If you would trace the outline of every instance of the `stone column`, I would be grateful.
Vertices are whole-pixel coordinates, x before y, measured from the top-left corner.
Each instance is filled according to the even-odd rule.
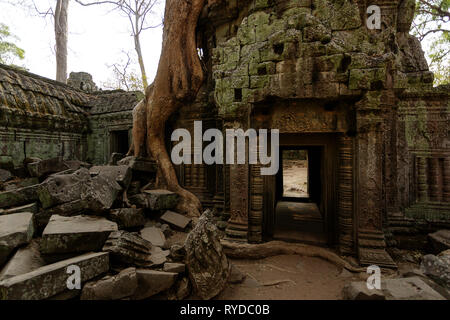
[[[248,230],[249,222],[248,224],[249,192],[249,165],[248,164],[231,164],[227,165],[229,172],[229,209],[230,217],[226,231],[226,235],[229,240],[248,242]],[[235,129],[237,124],[236,122],[228,122],[224,124],[224,133],[226,129]],[[226,141],[224,141],[224,145],[226,146]],[[226,138],[225,133],[224,136]]]
[[[356,173],[357,183],[356,191],[357,203],[356,213],[357,217],[357,231],[358,255],[361,265],[377,265],[381,267],[396,267],[395,263],[385,250],[386,245],[382,229],[383,225],[383,209],[385,206],[385,200],[383,196],[383,187],[384,143],[383,139],[384,125],[383,113],[379,104],[380,96],[364,99],[357,104],[357,169]]]

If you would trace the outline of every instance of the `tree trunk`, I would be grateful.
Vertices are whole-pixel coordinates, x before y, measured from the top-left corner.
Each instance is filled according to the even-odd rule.
[[[56,62],[57,66],[56,75],[56,80],[60,82],[66,83],[67,79],[67,66],[68,44],[68,12],[69,0],[57,0],[54,18],[55,18],[54,26],[55,30],[56,50]]]
[[[147,88],[148,86],[148,82],[145,68],[142,51],[140,41],[140,36],[138,35],[134,35],[135,48],[138,58],[138,62],[140,67],[142,78],[142,80],[144,88]]]
[[[146,115],[147,153],[153,156],[158,166],[158,183],[169,190],[178,193],[182,198],[177,208],[178,212],[193,216],[199,216],[201,211],[201,204],[197,197],[180,186],[165,144],[165,126],[168,119],[173,114],[183,105],[191,103],[195,98],[204,79],[202,67],[197,53],[196,34],[197,23],[201,12],[205,4],[205,0],[166,0],[162,50],[157,73],[153,86],[153,90],[146,90]],[[144,142],[136,140],[142,135],[133,136],[135,146]]]

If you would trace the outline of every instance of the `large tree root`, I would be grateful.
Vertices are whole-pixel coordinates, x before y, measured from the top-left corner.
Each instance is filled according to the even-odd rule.
[[[353,266],[335,253],[327,249],[310,245],[295,243],[288,243],[280,241],[273,241],[260,244],[252,244],[232,242],[227,240],[222,240],[221,242],[224,248],[226,255],[231,258],[244,259],[261,259],[278,255],[299,255],[313,257],[318,257],[326,260],[338,266],[346,269],[352,272],[366,272],[365,268],[355,267]]]
[[[158,174],[157,181],[159,185],[164,186],[169,190],[177,193],[182,197],[176,211],[191,216],[200,216],[201,210],[201,204],[197,197],[180,186],[172,163],[166,148],[165,126],[170,116],[177,112],[184,105],[189,105],[195,98],[204,80],[204,74],[197,50],[196,31],[198,19],[203,9],[206,0],[166,0],[162,49],[157,73],[152,88],[148,87],[146,91],[146,98],[134,109],[133,138],[133,148],[130,152],[134,152],[135,156],[139,156],[145,151],[153,157],[158,166]],[[144,151],[143,145],[147,147]]]

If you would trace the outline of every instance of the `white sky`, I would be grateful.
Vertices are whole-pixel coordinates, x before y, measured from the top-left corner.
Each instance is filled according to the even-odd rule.
[[[127,58],[121,51],[129,52],[131,57],[137,61],[129,20],[117,11],[111,11],[111,7],[107,5],[84,7],[71,0],[69,11],[69,36],[68,73],[83,71],[91,73],[96,83],[100,88],[112,75],[112,70],[107,66]],[[0,3],[0,22],[10,27],[10,31],[20,39],[15,43],[25,50],[25,57],[23,61],[16,60],[16,64],[25,66],[29,71],[51,79],[55,79],[56,69],[54,50],[54,38],[53,23],[50,17],[45,19],[22,8]],[[144,31],[141,35],[142,47],[147,74],[150,82],[152,82],[156,73],[161,49],[162,37],[162,27]],[[160,4],[155,10],[155,16],[151,17],[158,25],[163,15],[164,1],[160,0]],[[35,0],[40,9],[54,7],[55,0]],[[134,63],[133,68],[140,75],[138,64]]]

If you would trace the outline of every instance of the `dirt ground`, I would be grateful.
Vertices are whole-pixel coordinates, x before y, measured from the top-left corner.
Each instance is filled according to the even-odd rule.
[[[287,160],[287,159],[283,161],[283,184],[284,196],[289,197],[308,197],[308,184],[307,179],[308,175],[307,162],[306,160]]]
[[[219,300],[255,300],[259,299],[266,300],[329,300],[342,299],[342,290],[346,283],[353,281],[361,281],[360,275],[343,270],[324,260],[317,258],[306,257],[295,255],[281,255],[259,260],[230,260],[238,269],[247,276],[242,284],[231,284],[216,298]]]

